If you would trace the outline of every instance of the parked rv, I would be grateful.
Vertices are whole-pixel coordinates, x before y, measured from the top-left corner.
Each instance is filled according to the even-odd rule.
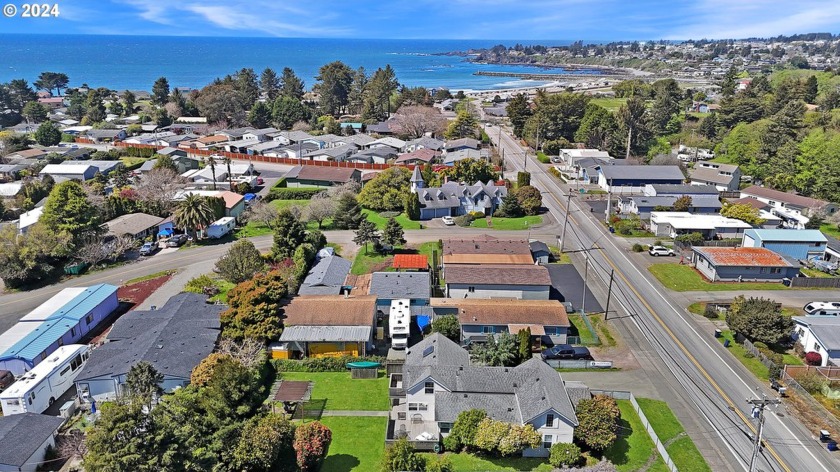
[[[8,388],[0,396],[0,404],[4,416],[26,413],[42,413],[70,388],[87,360],[89,355],[89,346],[72,344],[60,347],[28,372],[24,373]]]
[[[398,299],[391,301],[389,316],[389,335],[391,338],[393,349],[406,349],[410,330],[410,323],[411,319],[410,312],[410,299]]]
[[[803,309],[807,317],[808,316],[836,316],[840,315],[840,302],[818,302],[811,302],[805,305]]]
[[[206,233],[208,238],[213,239],[218,239],[230,233],[235,227],[235,218],[231,217],[223,217],[210,225],[207,229]]]

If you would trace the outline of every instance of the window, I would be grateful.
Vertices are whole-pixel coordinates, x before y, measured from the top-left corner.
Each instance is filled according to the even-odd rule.
[[[452,425],[452,423],[448,423],[442,422],[440,423],[439,424],[439,428],[441,433],[445,434],[450,432]]]
[[[770,272],[773,274],[777,274],[781,273],[781,268],[772,268]]]
[[[77,328],[73,327],[71,329],[71,335],[72,337],[76,337],[76,329]]]
[[[762,267],[761,269],[760,267],[760,273],[764,274],[765,272],[766,274],[768,269],[766,267]]]
[[[63,376],[62,377],[70,371],[71,367],[69,365],[62,369],[59,376]]]
[[[470,286],[469,288],[468,286],[468,291],[469,293],[473,293],[475,292],[475,288],[474,286]]]
[[[434,382],[425,382],[424,387],[424,393],[429,394],[433,394],[434,392]]]
[[[59,338],[57,342],[57,343],[59,347],[64,345],[64,343],[63,338]]]
[[[88,314],[85,319],[87,324],[90,325],[93,323],[93,314]]]
[[[819,343],[815,342],[814,345],[813,350],[817,352],[820,352],[820,347]]]
[[[542,444],[543,448],[550,449],[552,445],[553,436],[551,435],[544,435],[543,438],[543,442]]]
[[[495,332],[495,327],[493,326],[482,326],[482,333],[485,334],[494,334]]]
[[[548,414],[546,420],[546,427],[554,427],[554,422],[555,418],[553,414]]]
[[[423,403],[408,403],[408,410],[411,411],[427,411],[428,409],[427,404]]]

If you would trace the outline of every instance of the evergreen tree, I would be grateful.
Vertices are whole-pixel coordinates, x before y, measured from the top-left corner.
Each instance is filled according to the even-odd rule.
[[[234,75],[234,87],[239,93],[242,99],[245,109],[250,109],[259,98],[259,81],[257,76],[252,68],[243,68]]]
[[[815,75],[810,75],[806,81],[805,86],[804,95],[804,99],[806,103],[812,104],[816,103],[816,100],[818,92],[818,84],[817,79]]]
[[[53,146],[58,145],[61,141],[61,132],[55,125],[50,122],[42,122],[34,134],[34,138],[37,143],[42,146]]]
[[[97,233],[101,231],[101,220],[98,210],[88,199],[87,194],[81,184],[74,180],[69,180],[56,185],[49,194],[40,221],[51,230],[58,233],[66,231],[73,235],[78,242],[85,233]]]
[[[333,220],[333,226],[337,229],[357,229],[364,218],[361,207],[353,194],[347,193],[339,197],[338,205]]]
[[[366,95],[366,92],[369,79],[367,75],[364,67],[359,67],[354,73],[351,87],[348,98],[348,102],[349,112],[353,114],[361,114],[364,108]]]
[[[164,379],[164,375],[157,371],[153,365],[145,361],[141,361],[131,367],[126,375],[125,390],[130,394],[146,405],[150,411],[153,402],[163,394],[163,389],[161,385]]]
[[[254,127],[260,129],[268,127],[272,120],[272,111],[267,104],[258,100],[251,109],[248,115],[248,122]]]
[[[407,192],[404,197],[404,205],[403,210],[410,220],[415,221],[419,220],[421,215],[421,208],[418,196],[412,192]]]
[[[291,68],[285,67],[282,72],[282,75],[280,81],[280,94],[283,96],[289,97],[299,101],[303,98],[304,92],[304,84],[303,80],[299,78]]]
[[[529,326],[528,328],[521,330],[517,333],[518,345],[518,355],[520,363],[524,362],[528,360],[532,357],[531,348],[531,331]]]
[[[509,102],[506,108],[507,115],[513,127],[513,131],[515,135],[521,137],[524,129],[525,124],[532,113],[529,103],[528,96],[520,93],[513,96]]]
[[[523,216],[524,212],[520,205],[514,192],[510,192],[504,197],[503,197],[501,206],[498,208],[493,216],[500,217],[515,218]]]
[[[279,261],[293,257],[296,248],[306,240],[306,228],[292,212],[286,209],[280,211],[274,225],[274,233],[272,253],[274,259]]]
[[[365,219],[359,223],[358,228],[354,231],[355,236],[353,242],[359,245],[364,245],[366,255],[368,252],[368,243],[377,241],[380,238],[375,224]]]
[[[134,111],[135,104],[136,102],[136,98],[135,94],[128,90],[123,92],[123,101],[125,113],[130,116]]]
[[[315,86],[320,96],[319,104],[322,112],[331,115],[338,115],[345,108],[348,103],[348,98],[352,81],[353,72],[347,65],[340,61],[335,61],[321,67],[316,78],[318,82]]]
[[[260,83],[259,83],[261,92],[266,96],[267,100],[273,100],[280,94],[280,79],[272,68],[267,67],[262,73],[260,77]]]
[[[31,101],[26,103],[22,111],[23,116],[29,124],[40,123],[47,119],[48,111],[46,107],[37,101]]]
[[[164,77],[160,77],[154,82],[152,90],[152,102],[158,106],[162,106],[166,104],[169,98],[170,92],[170,86],[168,80]]]
[[[718,124],[717,119],[717,114],[713,112],[706,117],[702,119],[698,127],[698,132],[703,136],[711,140],[715,140],[717,136],[717,128]]]
[[[310,110],[298,99],[283,95],[276,98],[273,103],[272,118],[273,122],[281,129],[291,129],[296,122],[303,121],[308,121],[310,114]]]
[[[404,231],[401,225],[397,222],[395,218],[391,217],[388,220],[384,229],[382,237],[382,242],[393,247],[405,245]]]

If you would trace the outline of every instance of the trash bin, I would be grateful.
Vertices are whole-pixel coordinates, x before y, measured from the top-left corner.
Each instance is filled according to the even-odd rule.
[[[832,440],[827,442],[827,450],[831,451],[835,451],[838,449],[836,440],[835,442]]]
[[[783,285],[787,286],[791,286],[791,279],[789,278],[783,278],[782,281]]]
[[[611,233],[615,233],[615,229],[614,226],[610,226],[609,228],[609,232]]]
[[[714,337],[716,338],[720,338],[722,335],[722,333],[720,329],[715,329],[714,333]]]
[[[728,348],[730,344],[730,340],[729,339],[725,339],[723,345],[724,347]]]

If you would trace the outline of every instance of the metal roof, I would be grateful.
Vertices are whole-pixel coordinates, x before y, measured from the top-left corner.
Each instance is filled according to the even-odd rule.
[[[86,289],[85,287],[72,287],[64,289],[31,311],[26,315],[22,317],[19,321],[45,321],[49,319],[60,309],[69,303],[79,295],[83,293]]]
[[[749,235],[755,239],[763,241],[800,242],[827,242],[827,239],[820,230],[814,229],[749,229],[745,231],[745,235]]]
[[[302,326],[298,325],[285,327],[280,337],[280,342],[292,342],[296,341],[303,342],[365,342],[370,340],[372,327],[370,326]]]
[[[21,339],[25,337],[40,326],[40,323],[34,322],[19,322],[0,335],[0,353],[4,352],[17,343]]]

